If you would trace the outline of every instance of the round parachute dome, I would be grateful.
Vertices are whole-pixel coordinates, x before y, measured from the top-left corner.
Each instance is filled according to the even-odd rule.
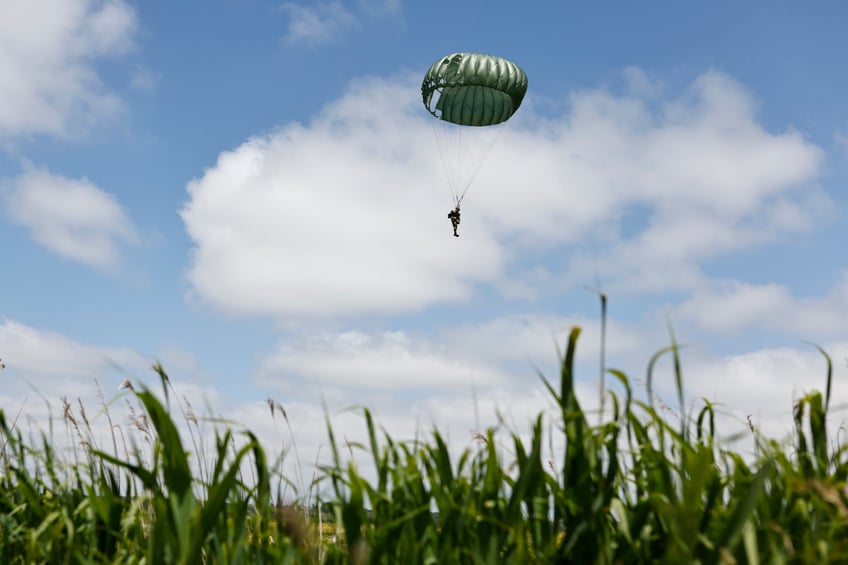
[[[526,74],[519,66],[505,59],[491,55],[475,53],[455,53],[442,58],[431,66],[425,75],[422,85],[422,96],[425,107],[436,118],[459,125],[476,126],[494,125],[505,121],[511,117],[519,107],[526,93],[528,83]]]

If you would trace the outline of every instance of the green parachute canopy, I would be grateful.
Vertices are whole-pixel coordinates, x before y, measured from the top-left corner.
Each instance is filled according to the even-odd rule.
[[[441,120],[464,126],[486,126],[498,124],[510,118],[519,107],[526,93],[528,83],[526,74],[519,66],[505,59],[491,55],[475,53],[455,53],[442,58],[431,66],[425,75],[421,88],[424,105],[431,114]]]

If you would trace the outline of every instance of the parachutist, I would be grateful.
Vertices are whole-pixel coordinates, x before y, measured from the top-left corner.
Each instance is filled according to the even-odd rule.
[[[460,223],[460,208],[458,204],[455,208],[448,213],[448,217],[451,221],[453,228],[455,237],[460,237],[457,231]]]

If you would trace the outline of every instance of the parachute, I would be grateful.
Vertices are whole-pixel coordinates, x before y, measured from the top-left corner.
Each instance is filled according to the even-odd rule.
[[[457,208],[461,202],[501,130],[499,126],[517,111],[526,93],[527,79],[525,72],[517,65],[505,59],[491,55],[476,53],[455,53],[440,59],[429,68],[424,77],[421,88],[424,106],[435,117],[434,128],[450,190]]]

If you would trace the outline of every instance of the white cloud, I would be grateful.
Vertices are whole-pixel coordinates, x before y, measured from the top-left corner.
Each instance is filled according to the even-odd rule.
[[[631,66],[625,68],[622,72],[623,77],[628,90],[632,95],[648,100],[658,97],[663,91],[663,83],[655,77],[648,74],[644,69],[635,66]]]
[[[689,398],[706,398],[718,404],[716,422],[725,438],[747,430],[748,416],[759,431],[773,439],[783,439],[794,430],[793,403],[812,391],[820,391],[824,396],[826,384],[826,361],[818,351],[810,347],[803,349],[787,348],[767,349],[723,357],[703,351],[682,351],[684,387]],[[825,344],[824,348],[835,362],[829,422],[833,432],[848,420],[848,387],[844,386],[845,376],[844,359],[848,358],[848,342]],[[668,390],[672,377],[660,370],[656,386],[661,386]],[[676,402],[667,394],[665,398],[676,410]],[[697,402],[693,405],[699,410],[703,403]]]
[[[339,333],[308,337],[283,346],[273,355],[264,361],[257,378],[259,384],[278,388],[291,392],[305,383],[317,389],[361,389],[385,391],[402,391],[423,390],[431,391],[457,390],[470,391],[473,386],[497,386],[506,383],[506,375],[486,363],[463,360],[448,354],[444,346],[413,338],[402,332],[385,332],[373,335],[358,330]]]
[[[360,80],[309,125],[294,124],[221,154],[216,165],[190,184],[183,219],[196,247],[188,275],[197,297],[217,307],[236,314],[270,315],[282,320],[303,316],[401,312],[464,298],[476,282],[492,283],[513,294],[533,297],[532,281],[506,281],[505,265],[539,249],[562,248],[568,283],[583,284],[598,277],[609,292],[699,288],[705,283],[698,262],[812,228],[826,216],[830,198],[814,184],[823,152],[793,130],[773,135],[756,122],[753,99],[740,85],[721,73],[707,72],[682,97],[664,102],[595,91],[574,94],[569,114],[545,121],[522,111],[504,128],[464,203],[460,241],[446,236],[445,185],[429,117],[420,109],[415,76],[402,81]],[[635,209],[647,220],[633,235],[623,235],[622,220]]]
[[[576,142],[575,157],[564,164],[573,169],[585,190],[598,194],[597,201],[607,212],[593,214],[604,230],[611,228],[604,220],[614,219],[635,203],[647,207],[647,226],[628,239],[605,233],[603,237],[611,251],[590,256],[579,254],[573,265],[573,273],[592,274],[596,269],[614,291],[688,289],[703,283],[697,264],[701,260],[773,240],[781,234],[809,230],[828,215],[829,197],[814,184],[824,153],[795,130],[773,135],[757,123],[752,97],[737,83],[721,73],[709,72],[698,78],[684,97],[665,103],[657,112],[650,112],[644,101],[614,97],[601,91],[575,95],[568,136]]]
[[[788,195],[772,198],[761,198],[757,206],[751,205],[745,214],[711,211],[707,208],[701,208],[697,198],[676,206],[668,206],[658,202],[645,228],[630,238],[615,236],[610,238],[608,252],[592,255],[578,251],[571,265],[571,277],[584,280],[591,275],[600,276],[609,292],[616,294],[637,292],[690,291],[704,287],[708,282],[700,269],[701,261],[777,241],[788,234],[809,232],[830,219],[833,214],[829,196],[818,187],[809,187],[805,190],[797,190],[791,186],[785,186]]]
[[[73,397],[90,395],[94,387],[94,379],[99,379],[112,392],[117,391],[118,384],[129,375],[148,366],[149,362],[136,352],[125,348],[95,347],[84,344],[58,333],[33,328],[12,320],[6,320],[0,327],[0,351],[6,367],[2,375],[5,390],[20,393],[28,392],[27,382],[38,392],[56,397],[67,396]]]
[[[188,277],[200,298],[222,309],[237,313],[305,316],[410,311],[436,302],[463,299],[469,292],[468,282],[494,277],[503,261],[494,240],[485,233],[458,246],[450,234],[446,202],[438,198],[437,170],[432,165],[432,134],[397,101],[410,94],[407,89],[382,81],[355,84],[352,92],[307,128],[295,124],[263,138],[252,139],[235,150],[221,155],[216,166],[188,185],[191,199],[181,212],[190,236],[196,244]]]
[[[286,40],[290,43],[302,42],[311,45],[325,44],[338,39],[340,34],[360,25],[357,17],[339,1],[332,1],[316,4],[304,5],[292,2],[288,2],[283,5],[283,9],[288,13],[290,20]]]
[[[361,406],[367,407],[374,416],[378,428],[387,430],[397,442],[428,437],[435,425],[446,441],[453,456],[474,445],[472,430],[483,432],[490,427],[506,427],[507,431],[527,435],[538,413],[554,414],[553,402],[520,347],[505,352],[477,351],[473,346],[511,322],[506,321],[460,330],[469,341],[453,341],[459,333],[449,332],[433,337],[414,336],[403,332],[372,332],[354,331],[312,336],[304,335],[283,344],[260,363],[252,381],[268,391],[270,397],[281,401],[286,411],[303,460],[308,463],[317,459],[322,445],[322,462],[329,459],[325,419],[329,416],[338,442],[368,442]],[[578,382],[580,399],[590,411],[597,405],[597,385],[591,380]],[[250,418],[249,425],[267,429],[268,407],[259,407],[249,416],[243,412],[236,417],[242,422]],[[540,325],[539,337],[544,342],[546,358],[555,359],[553,343],[543,340],[550,335]],[[353,451],[366,475],[370,468],[369,459]],[[513,447],[507,436],[500,436],[507,460]],[[509,368],[509,361],[517,361],[521,369]],[[557,375],[548,375],[556,387]],[[349,455],[345,449],[341,456],[346,459]],[[480,333],[476,340],[468,334]]]
[[[123,458],[135,446],[145,448],[144,433],[138,428],[141,406],[121,385],[126,379],[136,387],[145,386],[162,399],[161,379],[151,370],[151,359],[129,348],[101,346],[82,342],[60,333],[31,327],[13,320],[7,320],[0,325],[0,354],[6,367],[0,371],[0,410],[4,411],[8,422],[13,423],[26,437],[40,445],[40,433],[45,432],[60,456],[71,460],[82,455],[78,444],[82,441]],[[174,357],[186,357],[173,347],[168,347],[163,358],[176,366],[164,365],[172,376],[169,393],[174,421],[183,434],[185,445],[191,446],[191,432],[195,432],[195,439],[205,444],[207,454],[214,452],[214,427],[203,418],[235,415],[227,410],[239,408],[225,405],[216,388],[197,385],[197,370],[183,363],[174,363]],[[189,429],[192,416],[199,420],[193,431]]]
[[[315,406],[320,397],[332,414],[351,406],[367,406],[393,435],[408,438],[436,426],[451,437],[455,448],[467,446],[471,429],[483,430],[499,424],[501,415],[515,431],[526,431],[537,414],[550,411],[554,405],[536,372],[537,367],[556,388],[559,381],[555,339],[561,347],[571,326],[578,323],[585,330],[577,345],[578,394],[586,410],[594,411],[599,403],[597,375],[599,324],[579,317],[522,316],[440,330],[427,337],[406,332],[376,332],[354,331],[315,335],[305,334],[286,341],[260,362],[252,381],[287,405],[300,406],[301,416],[320,427],[323,414],[317,407],[308,416],[306,406]],[[616,368],[642,370],[649,357],[645,348],[653,346],[650,332],[637,333],[635,329],[614,321],[610,322],[608,360],[616,360]],[[606,385],[616,388],[610,376]]]
[[[400,0],[358,0],[354,2],[345,2],[338,0],[322,1],[308,3],[300,2],[286,2],[281,7],[289,16],[288,28],[284,39],[290,44],[302,43],[311,46],[323,45],[338,42],[349,32],[356,30],[373,21],[388,18],[399,20],[402,16],[402,5]]]
[[[714,283],[707,290],[697,293],[678,307],[678,312],[685,318],[695,322],[701,327],[713,332],[725,334],[735,334],[745,328],[755,326],[762,329],[787,333],[800,338],[811,339],[843,335],[845,330],[845,320],[848,315],[848,272],[844,272],[840,281],[825,297],[795,298],[787,287],[775,284],[753,284],[737,281],[722,281]]]
[[[0,139],[37,134],[63,136],[74,135],[100,121],[115,115],[121,108],[121,101],[105,88],[96,71],[95,64],[98,59],[124,54],[130,49],[137,24],[134,10],[122,0],[66,0],[57,3],[51,0],[30,0],[23,2],[4,0],[0,22],[0,104]]]
[[[582,405],[594,422],[599,401],[596,379],[598,324],[578,317],[526,316],[500,319],[438,331],[426,337],[403,332],[372,332],[356,331],[303,337],[286,342],[261,362],[252,380],[285,406],[303,460],[309,462],[318,457],[318,446],[323,445],[322,461],[329,456],[325,417],[329,415],[338,442],[368,442],[360,407],[369,407],[378,428],[387,430],[395,440],[427,439],[435,425],[454,456],[476,445],[472,432],[495,427],[501,430],[497,440],[508,465],[513,452],[510,433],[518,433],[526,442],[536,416],[545,413],[545,432],[556,432],[556,405],[535,372],[537,362],[555,388],[559,385],[553,332],[561,344],[570,325],[578,323],[586,329],[579,342],[577,394]],[[641,359],[650,332],[640,334],[623,324],[611,322],[610,356],[637,361],[641,370],[648,357]],[[257,407],[249,425],[267,428],[267,407]],[[371,473],[368,457],[354,450],[353,454],[366,474]],[[561,443],[553,441],[555,453],[549,453],[551,444],[544,442],[545,458],[559,458]],[[319,397],[327,407],[327,415],[316,402]],[[606,384],[617,389],[610,377]]]
[[[577,362],[591,368],[593,378],[599,360],[601,334],[599,321],[581,316],[522,315],[498,318],[475,324],[464,324],[443,331],[442,336],[446,345],[455,355],[460,353],[493,362],[516,362],[532,372],[534,366],[556,369],[556,353],[565,349],[570,331],[575,325],[581,328],[577,349]],[[649,351],[659,343],[664,346],[664,336],[614,320],[607,319],[606,352],[609,361],[627,363],[622,369],[633,368],[641,369],[648,359]],[[637,367],[632,367],[632,363],[638,363]]]
[[[33,239],[48,249],[68,259],[104,270],[114,270],[120,263],[119,243],[135,243],[137,238],[135,229],[114,196],[97,187],[87,179],[71,179],[52,174],[45,170],[30,168],[15,180],[5,199],[8,215],[12,221],[28,229]]]

